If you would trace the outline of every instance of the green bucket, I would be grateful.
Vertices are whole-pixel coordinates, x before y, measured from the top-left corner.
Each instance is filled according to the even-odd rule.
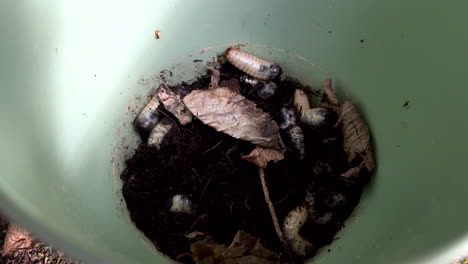
[[[468,37],[466,30],[467,1],[403,1],[345,0],[285,1],[276,0],[242,1],[163,1],[159,0],[127,2],[113,1],[7,1],[0,2],[0,78],[2,85],[0,100],[1,133],[0,142],[0,206],[4,213],[30,230],[40,238],[89,263],[169,263],[131,222],[121,193],[119,176],[138,139],[131,126],[135,112],[149,100],[146,96],[161,79],[160,70],[167,69],[173,71],[172,82],[191,79],[207,68],[205,64],[232,43],[243,43],[246,50],[281,64],[285,72],[315,86],[326,77],[332,77],[339,95],[351,98],[362,113],[372,132],[377,161],[377,171],[361,202],[334,243],[321,251],[309,262],[323,264],[346,263],[445,263],[467,251],[468,211],[464,209],[468,172],[464,155],[468,145],[462,136],[468,134],[468,117],[464,110]],[[154,35],[155,29],[162,31],[159,40]]]

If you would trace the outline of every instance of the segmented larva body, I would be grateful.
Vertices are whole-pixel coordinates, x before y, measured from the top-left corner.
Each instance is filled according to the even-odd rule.
[[[259,80],[248,76],[249,75],[243,75],[245,76],[241,76],[240,79],[241,82],[248,84],[252,86],[255,86],[261,82],[263,82]]]
[[[161,102],[164,106],[166,110],[173,114],[179,121],[182,125],[186,125],[192,121],[193,117],[192,113],[186,108],[179,95],[175,94],[173,91],[168,88],[163,84],[158,87],[157,95]]]
[[[308,110],[301,113],[301,121],[314,127],[320,127],[326,125],[332,117],[333,113],[329,110],[325,108],[319,108],[321,107],[317,108],[313,108]]]
[[[135,120],[135,124],[136,128],[144,132],[149,132],[152,130],[159,120],[158,108],[160,104],[159,100],[157,96],[158,95],[154,95],[149,102],[141,111]]]
[[[299,153],[299,159],[301,159],[302,160],[305,156],[305,148],[304,135],[302,130],[298,125],[294,125],[287,131],[288,135],[289,135],[294,146],[297,150]]]
[[[311,126],[316,127],[320,127],[328,124],[333,118],[334,114],[331,110],[324,108],[319,107],[317,108],[311,108],[310,105],[309,100],[306,94],[301,89],[296,89],[294,96],[294,104],[297,110],[300,114],[300,118],[302,122]]]
[[[293,252],[300,256],[306,256],[312,253],[315,248],[313,244],[302,237],[299,233],[301,228],[305,223],[308,217],[307,209],[305,205],[300,205],[289,212],[285,218],[283,222],[283,231],[285,239],[288,244]]]
[[[250,54],[239,50],[238,48],[231,47],[226,50],[226,57],[228,61],[240,70],[246,73],[255,78],[262,80],[271,80],[276,78],[280,76],[282,72],[281,67],[277,64],[261,59]]]
[[[148,138],[147,145],[149,146],[153,146],[159,149],[162,142],[166,134],[171,130],[173,125],[167,118],[163,118],[160,122],[156,124],[156,125],[151,132]]]
[[[177,194],[172,197],[170,211],[174,213],[180,213],[191,214],[193,211],[193,205],[191,200],[185,195],[181,194]]]

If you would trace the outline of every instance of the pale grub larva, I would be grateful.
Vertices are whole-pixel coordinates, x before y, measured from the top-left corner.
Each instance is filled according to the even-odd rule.
[[[299,233],[300,229],[305,223],[308,217],[307,209],[305,205],[300,205],[288,213],[283,222],[283,230],[285,239],[291,248],[293,252],[300,256],[306,256],[312,253],[315,248],[313,244],[302,237]]]
[[[181,194],[178,194],[173,196],[171,202],[170,211],[174,213],[179,213],[192,214],[193,210],[193,205],[191,200],[185,195]]]
[[[240,81],[249,85],[254,86],[258,85],[258,84],[263,81],[261,81],[257,79],[251,77],[247,75],[245,75],[240,77]]]
[[[282,73],[281,67],[277,64],[261,59],[250,54],[239,50],[238,48],[231,47],[226,50],[226,57],[229,62],[242,71],[250,75],[251,76],[261,80],[271,80],[279,77]]]
[[[158,89],[157,94],[160,100],[164,106],[166,110],[173,114],[179,121],[183,126],[191,122],[193,117],[192,113],[186,108],[179,95],[178,95],[168,88],[163,84],[161,84]]]
[[[285,129],[291,140],[295,148],[299,153],[299,158],[302,159],[305,157],[305,148],[304,135],[302,130],[296,123],[296,116],[293,108],[282,107],[280,110],[282,121],[279,125],[281,129]]]
[[[143,108],[135,120],[134,124],[135,124],[136,128],[143,132],[147,132],[148,133],[152,130],[159,120],[158,108],[160,104],[158,97],[155,94],[151,99],[149,103]]]
[[[158,150],[166,134],[171,130],[173,125],[167,118],[163,118],[160,122],[156,124],[156,125],[151,132],[148,139],[147,144],[148,146],[152,146],[157,148]]]
[[[290,128],[289,128],[287,132],[290,137],[293,144],[296,149],[299,153],[299,159],[301,159],[302,160],[305,156],[305,148],[304,135],[301,128],[297,125],[295,125]]]
[[[297,110],[300,114],[300,118],[302,122],[316,128],[323,127],[329,125],[334,125],[332,124],[335,119],[335,113],[328,109],[319,107],[317,108],[311,108],[309,102],[308,98],[304,91],[296,88],[294,96],[294,104]]]

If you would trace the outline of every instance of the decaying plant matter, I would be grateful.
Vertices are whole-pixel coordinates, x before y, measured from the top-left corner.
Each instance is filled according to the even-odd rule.
[[[167,111],[173,114],[179,121],[183,126],[191,122],[193,117],[191,112],[187,110],[180,97],[180,96],[175,93],[164,84],[160,84],[157,93],[159,99],[162,103]]]
[[[366,168],[368,172],[372,172],[375,168],[375,166],[371,144],[369,130],[367,126],[360,116],[357,110],[350,100],[347,100],[341,104],[340,103],[332,88],[331,80],[326,80],[324,83],[324,95],[322,99],[321,105],[329,107],[335,111],[338,111],[339,117],[337,125],[339,125],[343,134],[343,147],[348,157],[348,162],[351,167],[350,169],[342,174],[342,177],[353,180],[358,176],[362,168]]]
[[[225,133],[235,138],[241,139],[263,147],[275,149],[283,152],[284,146],[279,133],[279,129],[277,123],[272,121],[270,116],[257,107],[253,102],[227,88],[221,87],[219,88],[204,90],[196,90],[187,95],[183,100],[188,109],[199,119],[204,123],[214,128],[218,131]]]
[[[211,243],[203,240],[192,243],[190,247],[192,254],[192,256],[196,263],[203,264],[211,263],[242,264],[271,264],[280,263],[280,259],[278,254],[271,251],[266,248],[261,244],[260,239],[241,230],[239,230],[228,248],[224,245]]]

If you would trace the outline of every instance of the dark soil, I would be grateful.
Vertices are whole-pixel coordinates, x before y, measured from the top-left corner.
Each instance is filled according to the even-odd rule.
[[[3,245],[7,230],[9,222],[4,219],[0,216],[0,245]]]
[[[127,169],[120,175],[124,183],[123,193],[133,221],[154,243],[159,250],[176,260],[191,263],[189,259],[180,257],[190,253],[189,245],[194,241],[187,238],[186,234],[196,231],[201,232],[213,242],[221,244],[229,245],[238,230],[243,230],[260,238],[263,245],[276,252],[281,253],[284,259],[285,253],[277,236],[263,194],[257,167],[241,159],[242,154],[247,155],[255,146],[216,131],[196,120],[184,127],[179,124],[165,137],[159,151],[142,143],[132,158],[127,161]],[[342,179],[339,175],[348,170],[347,158],[342,147],[342,136],[339,129],[331,128],[320,130],[312,129],[302,126],[305,135],[306,157],[300,161],[286,134],[282,132],[283,140],[287,147],[284,160],[277,163],[270,163],[265,171],[266,178],[272,201],[281,224],[288,212],[297,206],[304,203],[306,191],[313,193],[316,201],[315,209],[319,215],[331,211],[334,216],[329,223],[320,225],[310,220],[304,226],[301,231],[302,235],[316,245],[321,246],[331,243],[334,239],[336,232],[343,227],[343,223],[359,201],[365,181],[351,183]],[[265,111],[269,112],[274,120],[280,121],[279,108],[292,105],[292,97],[295,89],[299,84],[293,79],[276,80],[280,92],[270,99],[265,101],[257,97],[254,88],[241,84],[241,93],[253,101]],[[196,209],[192,215],[170,213],[169,208],[171,197],[177,194],[189,195]],[[191,84],[183,84],[172,88],[184,96],[193,89],[205,89],[210,82],[209,73]],[[222,80],[237,79],[243,74],[229,64],[224,64],[222,70]],[[331,208],[327,202],[336,193],[344,195],[346,201]]]

